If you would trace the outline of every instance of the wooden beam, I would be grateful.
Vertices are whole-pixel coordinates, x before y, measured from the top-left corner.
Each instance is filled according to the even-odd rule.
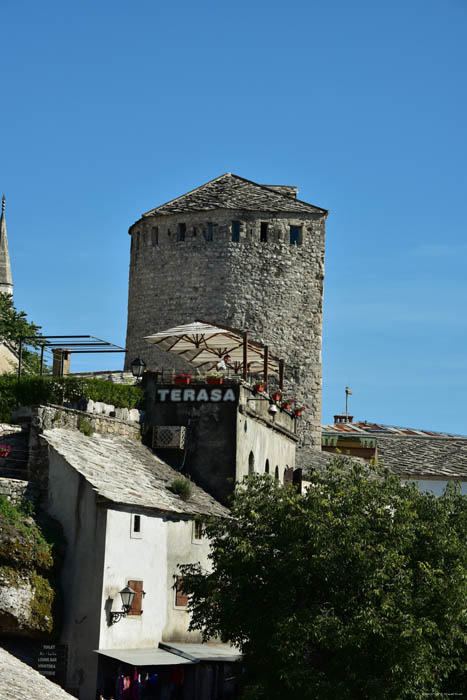
[[[282,392],[283,389],[284,377],[284,360],[280,358],[279,363],[279,386]]]
[[[243,335],[243,378],[246,382],[248,378],[248,332],[244,330]]]

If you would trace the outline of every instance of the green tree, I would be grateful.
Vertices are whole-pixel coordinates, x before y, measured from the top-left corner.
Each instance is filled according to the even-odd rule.
[[[40,366],[40,359],[38,353],[31,349],[32,348],[37,350],[40,346],[39,340],[41,327],[27,320],[27,316],[25,312],[16,310],[11,295],[1,293],[0,296],[0,339],[5,339],[17,348],[19,348],[20,337],[28,337],[27,343],[28,347],[23,347],[22,356],[22,361],[25,374],[39,374]],[[50,368],[44,365],[44,373],[50,372]],[[15,371],[12,367],[12,372]]]
[[[205,639],[217,636],[238,646],[244,654],[246,672],[243,697],[269,699],[415,700],[434,695],[448,698],[467,689],[467,499],[451,486],[438,498],[401,481],[380,467],[367,468],[340,458],[324,475],[311,474],[311,486],[302,497],[292,488],[283,488],[268,476],[253,476],[234,496],[231,520],[207,522],[206,531],[211,540],[211,572],[203,571],[198,564],[181,566],[184,592],[188,593],[192,629],[201,630]]]

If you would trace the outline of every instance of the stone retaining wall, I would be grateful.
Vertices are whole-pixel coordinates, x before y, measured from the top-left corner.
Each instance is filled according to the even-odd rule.
[[[37,489],[31,482],[17,479],[4,478],[0,477],[0,496],[4,496],[15,505],[19,504],[26,498],[34,501],[38,494]]]

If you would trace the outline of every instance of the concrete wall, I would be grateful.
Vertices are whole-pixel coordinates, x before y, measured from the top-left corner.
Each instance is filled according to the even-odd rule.
[[[127,362],[140,355],[151,369],[158,367],[183,369],[186,365],[173,354],[163,353],[143,340],[143,336],[199,319],[248,330],[252,338],[268,344],[271,353],[286,359],[286,389],[308,405],[308,409],[301,433],[320,450],[321,400],[321,350],[325,217],[317,214],[291,216],[286,214],[268,218],[264,213],[238,210],[218,210],[209,212],[144,217],[129,229],[132,236],[129,288],[127,342]],[[289,245],[289,225],[302,226],[303,245]],[[240,242],[231,242],[231,227],[234,220],[241,221]],[[268,243],[260,242],[260,222],[269,222]],[[176,241],[177,223],[186,223],[186,241]],[[203,235],[207,222],[213,223],[213,241],[206,241]]]
[[[241,382],[229,384],[235,393],[235,402],[157,402],[156,397],[157,390],[167,388],[171,385],[157,385],[153,379],[147,379],[147,418],[150,429],[143,438],[150,445],[153,425],[187,426],[186,451],[165,449],[157,452],[164,460],[190,477],[218,500],[225,503],[232,492],[236,481],[241,481],[248,472],[248,455],[253,450],[257,472],[264,472],[265,463],[268,458],[273,469],[279,465],[281,477],[286,466],[293,467],[295,463],[295,419],[287,412],[280,410],[273,417],[268,411],[271,405],[267,396],[255,393],[249,385]],[[198,388],[204,384],[195,384]]]
[[[97,655],[93,650],[99,648],[100,616],[102,596],[104,551],[106,536],[106,510],[97,507],[95,493],[92,487],[51,448],[49,448],[48,512],[62,524],[66,542],[66,553],[61,572],[61,590],[63,598],[63,622],[60,642],[68,645],[68,665],[67,688],[71,692],[79,692],[79,699],[94,700],[97,669]]]

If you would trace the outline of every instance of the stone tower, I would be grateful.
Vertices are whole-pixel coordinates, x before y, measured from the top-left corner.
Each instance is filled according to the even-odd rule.
[[[12,278],[6,226],[5,211],[5,197],[3,194],[2,199],[2,205],[0,221],[0,293],[13,295],[13,282]]]
[[[127,339],[127,365],[139,355],[150,367],[182,368],[177,357],[162,352],[142,338],[147,335],[199,319],[248,331],[251,338],[268,345],[271,353],[286,360],[286,390],[307,404],[307,441],[320,449],[321,403],[321,352],[325,225],[327,211],[297,199],[297,187],[261,185],[232,174],[227,173],[181,196],[145,213],[129,230],[131,237]]]

